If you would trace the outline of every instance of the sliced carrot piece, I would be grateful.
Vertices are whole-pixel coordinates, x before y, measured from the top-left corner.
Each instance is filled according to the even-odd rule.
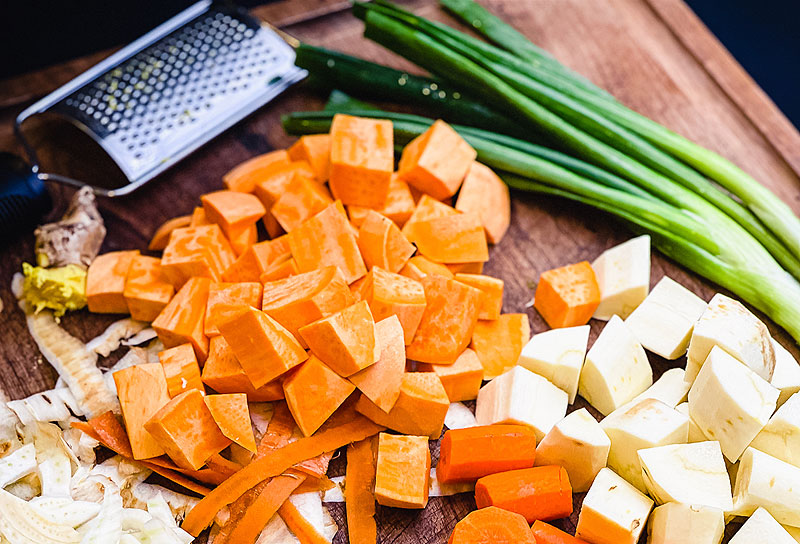
[[[153,328],[166,348],[170,348],[186,343],[191,343],[195,351],[198,361],[204,362],[208,354],[208,339],[203,332],[206,307],[211,280],[207,278],[196,277],[186,282],[152,323]]]
[[[258,388],[277,378],[307,359],[308,355],[290,332],[264,312],[248,307],[240,307],[241,311],[230,319],[218,324],[219,330],[255,388]]]
[[[211,222],[218,224],[226,235],[230,237],[232,232],[238,232],[245,227],[253,225],[266,213],[266,209],[256,196],[241,192],[226,190],[222,190],[206,194],[200,197],[207,217]]]
[[[483,273],[484,262],[470,262],[466,263],[446,263],[445,266],[454,274],[464,273],[465,274],[472,274],[479,275]]]
[[[191,216],[189,227],[195,227],[204,226],[212,224],[210,220],[208,219],[204,209],[201,207],[195,207]]]
[[[164,449],[169,457],[180,467],[196,470],[200,469],[211,456],[220,452],[230,444],[231,440],[223,435],[205,404],[203,393],[195,389],[190,389],[172,399],[152,416],[143,426]]]
[[[209,355],[202,372],[202,379],[204,383],[218,393],[245,393],[251,402],[269,402],[283,399],[283,390],[280,381],[272,381],[258,388],[254,388],[247,375],[236,358],[225,340],[222,336],[217,336],[210,339]]]
[[[123,292],[123,296],[132,318],[136,320],[152,322],[171,299],[175,292],[174,287],[165,280],[161,272],[161,262],[157,258],[139,255],[134,255],[130,262]]]
[[[313,353],[341,376],[348,377],[373,364],[380,358],[380,348],[376,342],[374,321],[367,302],[361,301],[332,315],[300,328],[299,333]]]
[[[399,227],[403,227],[413,213],[416,206],[416,203],[412,196],[411,192],[407,183],[399,179],[396,173],[392,175],[389,187],[389,191],[386,202],[382,207],[375,210],[391,220]],[[348,206],[347,209],[351,222],[355,227],[360,227],[370,208],[355,206]]]
[[[420,280],[425,290],[426,306],[420,324],[411,343],[407,348],[407,355],[411,360],[439,364],[452,364],[469,344],[477,319],[481,295],[480,291],[457,281],[436,275],[427,275]]]
[[[409,239],[413,241],[421,254],[436,262],[443,263],[461,263],[484,262],[488,260],[488,248],[484,231],[477,217],[470,214],[459,214],[415,222],[412,226],[408,234]]]
[[[309,272],[303,273],[277,281],[265,283],[263,287],[262,310],[288,329],[302,345],[306,346],[298,331],[303,326],[336,313],[355,302],[341,270],[334,266],[328,266]]]
[[[289,233],[289,244],[293,255],[301,272],[308,272],[326,266],[339,266],[348,284],[365,275],[367,271],[359,250],[356,237],[347,219],[341,203],[336,201]]]
[[[161,251],[166,247],[173,230],[189,226],[191,222],[191,215],[184,215],[167,220],[157,228],[150,241],[148,246],[148,250],[155,251]]]
[[[501,313],[503,302],[504,283],[501,279],[478,274],[456,273],[455,279],[460,282],[478,289],[482,292],[480,308],[478,316],[479,320],[491,320],[498,319]]]
[[[326,134],[318,134],[314,135],[306,135],[302,136],[288,149],[289,157],[295,161],[305,161],[310,165],[314,172],[316,180],[321,183],[327,182],[329,176],[331,145],[330,135]]]
[[[288,406],[299,428],[305,436],[309,436],[318,430],[322,425],[339,407],[354,390],[355,386],[332,370],[313,354],[299,368],[286,378],[283,384],[285,398]]]
[[[415,248],[405,237],[397,226],[389,219],[374,211],[370,210],[359,230],[358,239],[358,245],[365,263],[369,269],[377,266],[392,272],[399,272],[414,253]]]
[[[404,149],[397,169],[400,178],[422,191],[440,200],[454,195],[458,190],[472,163],[478,154],[455,130],[442,120],[436,120],[429,129],[414,139]]]
[[[296,175],[276,201],[270,210],[273,216],[286,232],[290,232],[309,218],[320,212],[333,202],[328,190],[316,181],[301,175]]]
[[[348,530],[348,540],[353,544],[374,544],[377,540],[377,528],[375,520],[375,496],[373,490],[375,480],[376,460],[377,455],[375,439],[369,438],[347,446],[346,480],[348,483],[345,489],[345,502]]]
[[[341,114],[336,114],[333,119],[330,132],[331,145],[329,183],[334,197],[341,200],[344,204],[378,208],[386,203],[394,164],[393,129],[391,121],[385,120],[362,118]]]
[[[573,512],[572,491],[567,472],[563,467],[551,465],[502,472],[484,476],[477,481],[475,491],[476,505],[480,508],[494,506],[523,515],[529,524],[537,520],[545,521],[567,517]]]
[[[422,363],[418,364],[418,370],[425,372],[433,372],[438,375],[451,403],[476,399],[483,380],[484,369],[475,352],[467,347],[452,365],[441,365]]]
[[[583,540],[579,539],[559,529],[540,520],[536,520],[532,525],[531,530],[536,540],[537,544],[588,544]]]
[[[461,187],[455,207],[459,211],[473,214],[478,217],[485,230],[488,241],[493,244],[497,244],[505,234],[510,224],[510,198],[508,186],[489,167],[477,162],[472,162]]]
[[[411,233],[416,223],[438,218],[456,215],[460,213],[452,207],[428,195],[422,195],[413,212],[402,228],[402,232],[410,241],[414,242]]]
[[[427,507],[431,461],[427,436],[400,436],[380,433],[379,437],[375,481],[375,499],[380,505],[400,508],[422,509]]]
[[[201,277],[210,278],[218,281],[226,269],[235,261],[236,255],[217,224],[195,227],[181,228],[174,231],[167,246],[162,255],[162,270],[168,281],[178,289],[191,277]]]
[[[139,254],[139,250],[110,252],[97,256],[88,268],[86,283],[86,294],[89,311],[96,313],[113,313],[128,314],[129,310],[124,295],[124,290],[128,271],[133,258]]]
[[[292,255],[286,255],[284,259],[280,259],[274,263],[263,273],[261,275],[259,279],[262,283],[272,282],[287,278],[298,274],[299,272],[295,259],[290,256]]]
[[[238,165],[223,176],[223,182],[227,189],[247,193],[253,192],[255,185],[270,173],[275,167],[288,164],[290,161],[289,153],[285,150],[276,150],[250,159]]]
[[[572,327],[586,324],[594,313],[601,299],[599,287],[593,270],[587,261],[578,263],[547,271],[541,274],[535,293],[534,306],[551,328]]]
[[[116,386],[122,412],[130,441],[131,452],[129,456],[138,460],[156,457],[165,453],[164,449],[150,433],[144,428],[144,424],[160,409],[169,401],[168,387],[165,375],[161,365],[157,363],[147,363],[126,368],[115,372],[113,376]]]
[[[447,544],[492,544],[496,543],[537,544],[537,541],[531,532],[528,524],[523,516],[495,507],[490,507],[473,511],[457,523]]]
[[[258,232],[256,223],[235,229],[229,232],[228,237],[232,249],[237,258],[258,241]]]
[[[225,271],[222,276],[222,280],[226,282],[250,282],[259,281],[259,277],[276,261],[290,255],[287,236],[281,236],[274,239],[254,244],[245,250]]]
[[[461,429],[453,429],[446,431],[440,443],[440,458],[437,467],[437,478],[444,483],[450,483],[474,481],[488,475],[506,471],[533,467],[535,459],[536,441],[535,433],[529,427],[521,425],[500,424],[473,427]]]
[[[169,396],[172,398],[189,389],[196,389],[205,394],[205,388],[201,380],[200,369],[193,347],[189,342],[178,346],[161,351],[158,356],[166,377]]]
[[[364,395],[359,398],[356,404],[356,410],[376,423],[387,427],[403,434],[428,436],[432,439],[438,439],[441,434],[445,418],[450,402],[440,380],[436,374],[428,372],[406,372],[401,383],[400,394],[391,410],[387,413],[382,410]]]
[[[235,443],[251,452],[255,453],[257,449],[253,433],[246,394],[241,393],[235,394],[225,394],[209,395],[204,398],[205,404],[223,435]]]
[[[376,340],[380,349],[380,356],[376,363],[352,375],[349,379],[363,394],[384,411],[388,412],[394,405],[399,395],[406,364],[403,329],[396,315],[392,315],[375,323]]]
[[[220,335],[217,324],[229,318],[242,306],[248,306],[258,309],[261,303],[262,287],[260,283],[250,282],[242,282],[238,283],[212,283],[209,288],[208,301],[206,307],[204,326],[204,333],[210,337]]]
[[[490,321],[479,320],[475,325],[470,346],[476,353],[484,369],[484,380],[491,380],[517,364],[521,351],[530,338],[530,325],[526,314],[501,314],[498,319]]]
[[[453,278],[454,274],[444,265],[436,263],[421,255],[417,255],[410,258],[408,262],[400,272],[400,274],[415,280],[419,281],[428,274],[432,274],[442,276],[446,278]]]

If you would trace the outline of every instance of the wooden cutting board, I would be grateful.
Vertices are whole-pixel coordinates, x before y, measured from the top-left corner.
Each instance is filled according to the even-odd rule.
[[[732,159],[780,195],[800,213],[800,135],[681,0],[483,0],[488,7],[568,64],[611,92],[628,105]],[[292,141],[281,129],[278,116],[289,111],[321,108],[324,99],[298,87],[216,139],[156,181],[128,198],[101,203],[109,234],[102,250],[145,248],[150,235],[165,218],[190,212],[202,193],[221,187],[221,176],[234,165],[254,155],[286,146]],[[624,225],[585,206],[550,198],[515,193],[513,200],[512,225],[505,239],[493,249],[485,271],[506,281],[505,312],[528,312],[534,333],[547,328],[536,312],[526,307],[541,271],[597,256],[602,250],[631,237]],[[9,286],[11,275],[33,256],[33,243],[30,235],[4,249],[0,267],[0,297],[6,308],[0,314],[0,384],[10,397],[19,398],[53,386],[57,375],[43,360],[27,332],[21,312],[16,308]],[[432,499],[424,512],[377,508],[381,543],[433,544],[446,542],[454,523],[476,506],[469,493],[453,497]],[[284,28],[302,40],[416,71],[410,64],[361,37],[362,23],[343,11]],[[709,300],[715,287],[655,253],[650,281],[655,284],[665,273]],[[77,336],[89,340],[114,319],[81,312],[63,318],[64,327]],[[291,0],[269,5],[261,14],[276,19],[292,20],[303,3],[323,14],[326,3],[318,0]],[[403,3],[420,14],[455,24],[429,0],[409,0]],[[42,76],[14,80],[18,92],[37,92]],[[795,343],[784,332],[769,324],[780,342],[797,354]],[[656,375],[685,361],[669,363],[651,355]],[[330,507],[341,528],[346,529],[342,504]],[[0,134],[0,149],[14,149],[13,140]],[[557,523],[571,532],[578,516]],[[342,474],[344,466],[339,459],[331,469]],[[592,341],[603,324],[592,323]],[[344,529],[335,541],[348,542]],[[580,398],[571,410],[586,406]],[[431,444],[435,463],[439,446]],[[576,513],[583,497],[575,496]],[[63,67],[61,77],[71,69]]]

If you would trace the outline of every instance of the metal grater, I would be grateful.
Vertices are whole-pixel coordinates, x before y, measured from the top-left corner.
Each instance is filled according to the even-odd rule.
[[[112,188],[90,183],[98,195],[111,196],[127,194],[153,178],[226,129],[268,102],[289,86],[305,77],[306,72],[294,66],[294,51],[277,33],[239,8],[227,3],[204,0],[193,5],[22,112],[17,119],[15,128],[29,154],[39,178],[80,186],[88,182],[60,172],[45,171],[25,129],[37,117],[73,125],[99,145],[125,177]]]

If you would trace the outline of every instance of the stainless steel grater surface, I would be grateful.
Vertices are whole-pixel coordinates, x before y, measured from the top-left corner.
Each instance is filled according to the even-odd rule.
[[[26,133],[26,127],[35,117],[69,123],[87,135],[109,155],[127,180],[110,187],[92,183],[98,194],[109,196],[126,194],[148,181],[221,132],[268,102],[282,91],[305,76],[305,71],[294,67],[294,50],[272,30],[232,4],[205,0],[194,5],[150,32],[27,109],[17,119],[17,130],[35,165],[40,163],[36,147]],[[87,180],[77,179],[61,172],[46,171],[46,165],[39,174],[39,178],[83,186]]]

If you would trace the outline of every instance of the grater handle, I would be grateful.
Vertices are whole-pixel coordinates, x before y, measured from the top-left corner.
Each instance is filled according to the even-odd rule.
[[[18,157],[9,153],[0,153],[0,242],[4,243],[13,240],[39,222],[46,213],[51,209],[52,201],[44,181]]]

